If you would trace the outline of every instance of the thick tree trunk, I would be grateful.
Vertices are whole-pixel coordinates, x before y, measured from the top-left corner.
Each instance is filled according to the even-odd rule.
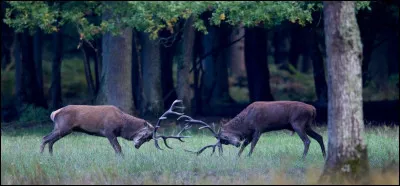
[[[193,79],[190,75],[190,68],[195,59],[194,60],[195,48],[195,40],[196,36],[195,29],[192,25],[193,25],[193,17],[189,17],[186,21],[183,33],[183,37],[182,44],[180,49],[181,53],[178,60],[177,71],[177,95],[178,99],[182,100],[185,107],[185,114],[192,115],[192,107],[193,91],[191,87],[192,79]]]
[[[114,36],[110,33],[107,33],[103,35],[102,47],[103,65],[101,82],[101,86],[97,100],[98,104],[108,104],[116,106],[125,112],[129,114],[133,114],[135,110],[133,99],[132,90],[132,47],[132,29],[123,29],[120,35]]]
[[[366,144],[363,139],[364,130],[362,100],[362,76],[361,72],[362,48],[359,29],[355,17],[355,7],[354,2],[346,1],[338,2],[324,2],[324,24],[326,49],[327,53],[328,87],[328,154],[322,179],[328,178],[332,181],[337,182],[349,181],[351,184],[354,181],[359,181],[364,178],[368,178],[368,171],[369,167]]]
[[[50,105],[51,110],[55,110],[61,107],[62,106],[61,91],[61,75],[62,45],[63,47],[61,28],[58,32],[54,32],[53,35],[53,50],[54,48],[53,55],[54,53],[52,64],[52,73],[51,77],[52,81],[50,90],[51,92],[51,107]]]
[[[162,86],[162,92],[164,103],[164,108],[167,109],[177,97],[177,94],[175,90],[173,78],[173,60],[176,46],[177,44],[176,40],[173,44],[168,43],[160,45],[161,68]],[[160,35],[160,37],[164,37],[164,38],[172,36],[168,30],[164,30]]]
[[[231,71],[231,75],[236,78],[241,77],[245,77],[246,75],[245,61],[244,54],[244,38],[238,42],[234,44],[226,49],[228,66],[230,67]],[[234,41],[238,39],[244,35],[245,29],[242,27],[237,27],[235,28],[234,28],[230,36],[230,42]]]
[[[143,81],[143,88],[144,96],[142,102],[142,109],[144,109],[141,113],[145,115],[158,116],[163,113],[164,104],[162,95],[161,76],[161,70],[160,47],[158,40],[150,40],[148,33],[143,33],[143,31],[140,35],[142,49],[141,47],[141,53]]]
[[[266,53],[267,49],[267,35],[266,31],[262,28],[249,28],[244,32],[246,32],[245,45],[245,59],[248,82],[249,93],[249,97],[251,102],[258,101],[272,101],[273,99],[270,88],[269,77],[268,61]]]

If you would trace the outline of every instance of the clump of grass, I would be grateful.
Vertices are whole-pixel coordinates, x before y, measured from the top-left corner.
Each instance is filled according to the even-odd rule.
[[[296,135],[290,136],[288,131],[278,131],[263,134],[251,157],[246,157],[249,147],[244,151],[242,157],[237,157],[238,149],[232,146],[224,146],[224,156],[210,156],[211,150],[207,150],[198,156],[183,151],[183,149],[197,150],[203,146],[215,143],[215,139],[208,134],[190,131],[192,138],[186,139],[184,144],[175,140],[169,140],[169,144],[175,149],[168,149],[162,146],[166,150],[160,151],[155,148],[153,143],[146,143],[139,149],[134,148],[132,142],[123,139],[119,139],[125,158],[116,156],[112,147],[106,138],[96,137],[80,133],[74,133],[63,138],[54,145],[54,156],[49,156],[47,146],[43,155],[39,154],[39,148],[42,137],[52,130],[52,126],[40,126],[29,129],[7,130],[2,132],[1,145],[1,184],[315,184],[324,166],[324,160],[318,143],[312,140],[306,160],[302,161],[303,143]],[[366,137],[373,182],[379,184],[388,184],[399,183],[399,179],[394,176],[398,174],[399,154],[399,126],[384,128],[366,128]],[[319,127],[315,130],[323,136],[325,145],[327,147],[327,136],[326,127]],[[388,168],[388,165],[398,165],[393,168]]]

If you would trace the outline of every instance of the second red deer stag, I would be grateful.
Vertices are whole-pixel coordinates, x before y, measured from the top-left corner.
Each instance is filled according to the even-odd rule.
[[[116,107],[111,105],[92,106],[86,105],[70,105],[59,109],[51,113],[50,117],[54,124],[54,128],[52,132],[44,137],[43,138],[40,148],[40,152],[42,153],[46,144],[48,144],[50,154],[52,154],[54,143],[63,137],[75,131],[82,132],[92,135],[106,137],[109,141],[117,154],[122,154],[121,147],[117,141],[117,137],[121,137],[128,140],[133,141],[135,148],[139,149],[142,144],[151,140],[154,139],[156,148],[161,149],[158,144],[157,140],[161,138],[166,146],[170,148],[165,140],[169,138],[177,139],[183,142],[182,138],[187,136],[179,136],[186,128],[181,131],[175,136],[158,136],[157,133],[161,120],[167,119],[166,115],[173,115],[180,116],[184,114],[173,110],[174,108],[183,109],[184,107],[175,106],[178,103],[182,103],[182,100],[177,100],[172,103],[170,108],[160,117],[155,127],[148,122],[125,113]]]
[[[206,128],[210,130],[218,140],[216,144],[206,146],[194,153],[198,155],[211,146],[214,154],[215,147],[218,147],[221,155],[222,153],[222,144],[228,145],[230,144],[240,148],[240,142],[244,140],[244,141],[238,154],[239,157],[246,146],[251,143],[251,148],[248,157],[252,154],[255,147],[262,133],[272,131],[285,129],[296,132],[300,137],[304,144],[303,158],[306,157],[309,147],[310,141],[309,136],[318,142],[322,151],[323,157],[325,157],[325,150],[322,136],[317,133],[311,128],[311,124],[315,123],[316,111],[315,107],[301,102],[293,101],[275,101],[267,102],[259,101],[251,104],[230,121],[220,127],[220,131],[216,132],[207,124],[201,121],[192,119],[190,116],[183,115],[177,119],[180,120],[184,118],[187,123],[196,123],[204,126],[199,129]]]

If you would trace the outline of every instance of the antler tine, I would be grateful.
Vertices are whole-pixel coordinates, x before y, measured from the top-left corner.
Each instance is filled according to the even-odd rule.
[[[183,121],[186,121],[188,123],[195,123],[203,125],[203,126],[198,129],[201,129],[206,128],[210,130],[214,135],[216,137],[217,137],[217,133],[206,123],[202,121],[198,120],[196,120],[192,118],[191,117],[186,115],[184,115],[180,116],[177,120],[179,121],[181,118],[185,118],[187,119]]]
[[[160,117],[154,129],[153,133],[153,137],[155,144],[156,148],[160,150],[164,150],[162,149],[161,149],[158,143],[158,139],[161,138],[162,138],[164,143],[166,147],[172,149],[169,145],[168,145],[166,140],[169,138],[177,139],[182,142],[185,142],[181,139],[183,138],[187,138],[190,136],[179,136],[182,131],[183,133],[183,130],[179,132],[177,136],[157,136],[157,131],[160,126],[161,121],[167,119],[166,115],[172,114],[180,116],[181,116],[184,114],[179,112],[173,111],[174,108],[182,109],[186,108],[182,106],[176,106],[176,104],[181,103],[182,103],[182,100],[175,100],[171,105],[169,109]],[[185,128],[184,129],[185,131]]]
[[[212,151],[211,155],[213,155],[215,151],[215,148],[218,147],[220,148],[218,149],[222,149],[222,147],[220,142],[219,140],[216,144],[212,145],[208,145],[202,148],[198,151],[196,151],[196,152],[184,149],[185,151],[193,153],[197,155],[199,155],[205,150],[208,148],[212,147],[213,150]],[[220,150],[220,154],[221,156],[221,152]]]

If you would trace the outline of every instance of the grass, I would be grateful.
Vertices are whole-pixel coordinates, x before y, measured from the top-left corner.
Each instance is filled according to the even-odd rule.
[[[132,142],[119,138],[125,157],[123,158],[117,156],[106,138],[97,137],[79,133],[74,133],[58,141],[54,146],[54,156],[49,155],[47,145],[43,156],[39,152],[39,148],[42,137],[52,130],[52,126],[45,125],[31,128],[19,129],[3,129],[1,140],[1,184],[307,184],[315,184],[322,170],[324,163],[321,151],[316,141],[312,140],[306,160],[302,161],[303,144],[297,135],[291,136],[289,131],[277,131],[263,134],[251,158],[246,157],[249,147],[244,151],[243,156],[239,158],[236,156],[238,149],[232,146],[224,146],[224,153],[222,157],[215,155],[210,157],[210,148],[198,156],[183,151],[183,149],[196,150],[203,146],[216,143],[214,139],[207,133],[189,131],[187,135],[194,136],[183,143],[171,139],[169,143],[174,149],[167,149],[162,145],[165,150],[160,151],[155,148],[153,141],[146,143],[139,149],[134,148]],[[398,174],[399,154],[399,126],[394,127],[388,127],[370,128],[365,131],[371,169],[374,173],[374,183],[381,184],[399,184]],[[324,137],[324,143],[327,148],[327,136],[326,127],[320,127],[315,129]],[[383,172],[389,169],[390,165],[395,165],[395,171]]]

